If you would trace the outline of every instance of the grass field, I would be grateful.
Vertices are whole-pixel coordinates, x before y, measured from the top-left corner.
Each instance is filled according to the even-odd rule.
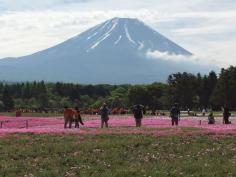
[[[0,176],[30,176],[49,177],[53,176],[58,177],[62,176],[101,177],[137,177],[177,177],[181,176],[208,177],[236,177],[236,141],[235,136],[223,136],[219,137],[213,136],[186,136],[182,137],[178,136],[164,137],[159,138],[151,136],[137,135],[80,135],[62,135],[64,136],[22,134],[24,135],[10,135],[1,138],[0,145]]]

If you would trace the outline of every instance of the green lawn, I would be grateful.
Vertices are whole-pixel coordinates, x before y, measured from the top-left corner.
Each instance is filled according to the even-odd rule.
[[[157,177],[191,176],[200,177],[219,177],[236,176],[236,141],[235,136],[220,138],[203,136],[189,137],[168,137],[158,138],[150,136],[124,135],[98,135],[94,136],[88,135],[81,136],[69,135],[60,136],[40,135],[11,135],[13,136],[2,137],[0,143],[0,176],[14,177],[17,176],[40,176],[44,177],[77,176],[100,177],[110,177],[114,176],[119,177],[150,177],[148,176]]]

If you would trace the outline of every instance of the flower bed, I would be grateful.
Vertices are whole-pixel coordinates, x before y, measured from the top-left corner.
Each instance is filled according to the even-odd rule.
[[[170,118],[166,117],[148,117],[144,118],[142,124],[142,128],[135,128],[135,122],[132,116],[111,116],[109,122],[109,129],[100,129],[100,121],[99,117],[93,117],[93,119],[86,118],[84,121],[86,124],[79,129],[71,128],[73,129],[64,129],[64,120],[61,118],[53,118],[23,117],[14,118],[10,117],[2,117],[1,115],[0,120],[1,125],[0,130],[0,135],[2,136],[7,134],[18,133],[24,133],[47,134],[71,134],[69,133],[78,134],[152,134],[160,136],[176,134],[189,134],[197,132],[205,133],[226,134],[236,134],[236,125],[232,124],[228,125],[223,125],[219,119],[215,125],[208,125],[206,120],[202,119],[188,118],[181,119],[179,123],[179,128],[173,127],[172,128]],[[188,131],[185,130],[188,128],[193,128]]]

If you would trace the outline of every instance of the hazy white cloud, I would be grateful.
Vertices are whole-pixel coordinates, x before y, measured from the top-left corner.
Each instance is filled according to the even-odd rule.
[[[215,25],[211,24],[213,25],[199,27],[181,28],[174,30],[173,29],[173,33],[180,33],[177,35],[185,35],[183,36],[190,35],[205,35],[203,34],[210,35],[214,35],[226,33],[226,34],[230,32],[235,32],[235,28],[236,26],[233,24],[224,25],[222,24]]]
[[[59,8],[63,6],[75,5],[88,2],[90,2],[93,0],[0,0],[0,11],[22,11],[37,10],[54,9]]]
[[[212,56],[205,59],[209,61],[213,59],[222,66],[227,66],[231,64],[236,65],[234,47],[236,43],[236,0],[196,0],[192,1],[176,0],[148,0],[144,1],[138,0],[106,0],[102,1],[96,0],[42,0],[38,1],[34,0],[0,0],[0,58],[11,56],[19,56],[29,54],[52,46],[78,34],[91,27],[103,21],[117,16],[122,17],[127,17],[138,18],[188,50],[197,55],[206,56]]]
[[[179,55],[175,54],[170,54],[167,52],[162,52],[155,50],[157,51],[147,51],[146,55],[147,55],[148,58],[157,59],[167,60],[176,61],[188,61],[192,56]]]
[[[151,50],[147,51],[146,56],[151,59],[158,59],[177,62],[188,62],[195,63],[203,65],[215,64],[216,61],[205,56],[191,55],[187,56],[185,55],[171,54],[167,52],[162,52],[155,50],[157,51],[149,51]]]

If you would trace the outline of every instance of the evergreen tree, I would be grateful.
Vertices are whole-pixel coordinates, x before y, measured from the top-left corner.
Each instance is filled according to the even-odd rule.
[[[5,111],[6,110],[9,110],[14,108],[14,102],[11,95],[10,94],[8,85],[7,87],[6,85],[3,91],[2,101],[4,106]]]
[[[128,91],[128,98],[131,105],[137,104],[141,104],[145,106],[147,106],[149,98],[150,98],[146,87],[141,85],[136,85],[138,86],[131,86]]]
[[[222,69],[217,83],[214,91],[211,97],[211,102],[214,107],[215,108],[219,109],[222,106],[226,105],[232,109],[236,109],[236,91],[235,93],[236,87],[236,67],[235,67],[232,66],[227,69]]]
[[[170,89],[169,92],[170,90],[169,94],[172,95],[172,103],[177,102],[185,109],[194,107],[194,101],[197,95],[197,91],[199,88],[198,82],[197,81],[197,77],[192,74],[191,74],[184,72],[185,73],[180,73],[174,74],[169,76],[168,81]]]

